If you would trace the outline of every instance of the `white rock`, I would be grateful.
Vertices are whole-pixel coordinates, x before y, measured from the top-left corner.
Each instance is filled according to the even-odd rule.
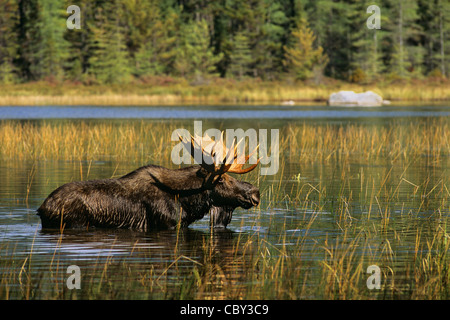
[[[360,93],[356,93],[352,91],[341,91],[336,93],[332,93],[327,103],[331,106],[380,106],[384,104],[389,104],[383,102],[387,100],[385,100],[379,95],[371,91]]]

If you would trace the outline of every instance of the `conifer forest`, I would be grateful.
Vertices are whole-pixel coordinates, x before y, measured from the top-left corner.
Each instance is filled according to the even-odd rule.
[[[450,0],[387,0],[373,1],[343,0],[174,0],[70,0],[0,0],[0,83],[10,84],[44,80],[101,84],[126,83],[148,79],[155,76],[165,76],[185,78],[195,84],[212,77],[229,78],[238,80],[252,78],[273,81],[287,78],[297,80],[311,79],[319,83],[323,77],[353,82],[403,78],[419,78],[429,76],[449,77],[450,69]],[[380,8],[380,29],[371,29],[365,26],[368,18],[367,7],[373,3]],[[66,10],[71,4],[80,7],[80,28],[69,29],[66,24],[70,14]]]

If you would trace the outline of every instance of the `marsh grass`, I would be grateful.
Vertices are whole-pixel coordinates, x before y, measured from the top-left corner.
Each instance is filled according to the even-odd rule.
[[[450,299],[449,251],[450,247],[449,208],[450,189],[448,171],[450,151],[448,119],[429,119],[410,123],[394,122],[389,125],[316,125],[293,123],[283,128],[280,134],[280,170],[275,177],[259,176],[257,171],[251,172],[245,179],[260,186],[262,204],[249,212],[254,218],[251,226],[242,218],[240,227],[256,228],[263,223],[269,227],[265,232],[241,232],[230,238],[213,230],[201,234],[188,257],[180,248],[185,242],[186,230],[178,230],[169,257],[157,263],[143,264],[111,255],[88,263],[81,290],[68,290],[65,285],[66,265],[58,249],[63,239],[63,232],[47,266],[39,266],[32,248],[27,255],[1,255],[2,278],[0,284],[0,299],[318,299]],[[118,163],[129,160],[142,164],[151,162],[172,167],[168,161],[173,144],[168,143],[175,124],[138,123],[32,122],[5,121],[0,123],[0,159],[41,161],[52,159],[62,159],[80,162],[80,177],[89,178],[89,161],[109,159]],[[372,264],[381,268],[381,289],[369,290],[366,284],[369,275],[366,270]],[[301,167],[321,163],[314,176],[304,177]],[[2,242],[1,252],[15,252],[14,243]],[[151,261],[155,252],[137,247],[130,254],[140,251]],[[35,178],[33,170],[27,183],[32,184]],[[276,215],[277,210],[283,210],[284,216]],[[330,233],[321,232],[322,228],[334,231]],[[295,219],[289,218],[290,212],[297,215]]]
[[[41,122],[1,121],[0,126],[0,156],[4,159],[23,159],[44,160],[48,159],[83,160],[103,158],[116,159],[136,159],[148,161],[167,158],[166,164],[170,164],[170,151],[177,142],[171,142],[171,134],[177,128],[176,124],[149,122],[89,123],[84,121],[63,123],[59,122]],[[373,125],[356,124],[352,125],[317,125],[293,123],[283,128],[280,134],[280,150],[285,150],[280,158],[293,163],[338,160],[345,165],[353,154],[368,162],[382,158],[392,162],[400,160],[413,162],[417,157],[427,157],[432,165],[448,160],[450,145],[450,135],[448,117],[405,124],[394,122],[386,126],[377,124]]]
[[[117,159],[154,160],[164,153],[170,152],[171,147],[170,140],[170,134],[176,127],[172,126],[172,128],[154,124],[105,124],[101,123],[90,125],[85,122],[71,123],[61,123],[3,122],[0,126],[1,145],[0,150],[2,158],[22,160],[26,159],[41,160],[53,159],[78,160],[104,159],[112,160]],[[166,134],[161,135],[162,131]],[[154,130],[158,127],[158,131]]]
[[[385,99],[396,101],[450,101],[450,91],[448,81],[440,82],[426,81],[407,81],[396,83],[390,83],[358,84],[334,81],[330,83],[319,85],[308,83],[295,83],[279,81],[268,82],[250,79],[238,82],[228,79],[216,79],[209,83],[201,85],[191,85],[183,79],[155,79],[150,83],[134,83],[126,85],[84,85],[72,83],[53,83],[41,82],[10,85],[3,85],[0,95],[0,105],[12,106],[17,105],[152,105],[219,103],[278,103],[291,100],[298,103],[302,102],[327,101],[331,93],[341,90],[352,90],[356,92],[371,90],[380,94]]]

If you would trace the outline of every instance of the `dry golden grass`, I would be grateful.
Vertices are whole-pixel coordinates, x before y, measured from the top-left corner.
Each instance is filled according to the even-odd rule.
[[[33,159],[37,160],[54,159],[77,160],[90,160],[95,158],[120,159],[124,158],[137,160],[143,157],[157,157],[164,152],[170,152],[170,134],[175,127],[166,129],[161,124],[142,123],[141,125],[127,124],[99,123],[90,125],[85,122],[58,123],[4,122],[0,124],[0,156],[6,159]]]
[[[447,161],[450,149],[450,122],[448,118],[439,118],[441,119],[425,120],[407,124],[395,123],[388,126],[354,124],[342,126],[336,125],[290,125],[286,128],[286,132],[281,136],[280,146],[290,149],[289,160],[294,161],[298,158],[302,161],[320,161],[357,155],[367,161],[375,159],[384,158],[391,160],[405,160],[426,154],[435,161]]]
[[[11,159],[61,159],[88,160],[100,157],[139,159],[146,157],[162,159],[170,159],[170,153],[175,142],[171,142],[171,134],[177,127],[169,122],[165,124],[150,122],[97,123],[77,122],[34,122],[2,121],[0,125],[0,157]],[[394,161],[398,159],[404,160],[426,154],[434,162],[447,161],[450,148],[450,134],[448,117],[412,123],[386,126],[357,124],[345,125],[314,125],[305,123],[300,125],[287,125],[280,133],[280,148],[290,162],[302,162],[325,161],[339,157],[348,157],[356,154],[368,161],[382,157]]]
[[[191,85],[182,79],[173,79],[166,84],[166,80],[156,79],[150,83],[137,83],[122,85],[90,85],[72,84],[68,83],[60,84],[42,82],[13,85],[2,85],[0,95],[0,105],[114,105],[141,105],[221,103],[278,103],[290,100],[301,102],[327,101],[331,93],[341,90],[352,90],[356,92],[371,90],[380,94],[385,99],[395,101],[429,102],[434,101],[450,101],[450,85],[446,82],[423,82],[377,83],[364,85],[344,82],[333,82],[329,84],[317,85],[307,83],[269,82],[250,80],[238,82],[225,79],[216,79],[210,83],[201,85]]]

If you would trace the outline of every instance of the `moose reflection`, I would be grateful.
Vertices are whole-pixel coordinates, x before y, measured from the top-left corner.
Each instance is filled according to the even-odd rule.
[[[248,156],[237,156],[237,145],[233,144],[229,150],[224,146],[223,135],[220,141],[214,141],[210,138],[191,137],[190,141],[179,138],[192,157],[200,151],[204,160],[201,164],[179,169],[169,169],[154,165],[148,165],[140,168],[119,178],[66,183],[50,194],[37,211],[42,223],[42,228],[73,228],[77,227],[120,228],[146,231],[154,229],[169,229],[177,226],[186,227],[195,221],[203,218],[207,213],[211,213],[211,221],[214,227],[226,227],[230,222],[234,209],[238,207],[248,209],[259,204],[260,196],[258,188],[246,182],[239,181],[226,173],[244,174],[254,169],[260,161],[244,169],[244,165],[256,149]],[[219,153],[226,156],[221,161],[217,161]]]

